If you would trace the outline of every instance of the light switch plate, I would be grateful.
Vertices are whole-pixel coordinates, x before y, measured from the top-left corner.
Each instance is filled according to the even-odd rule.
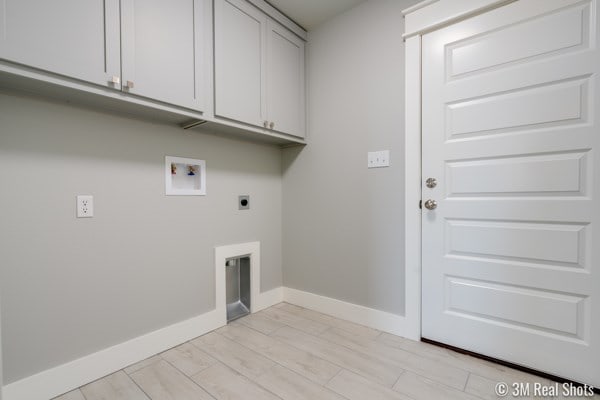
[[[376,168],[389,167],[390,163],[390,154],[389,150],[385,150],[381,151],[368,152],[368,168]]]
[[[89,195],[77,195],[77,218],[89,218],[93,217],[94,213],[93,200],[93,196]]]

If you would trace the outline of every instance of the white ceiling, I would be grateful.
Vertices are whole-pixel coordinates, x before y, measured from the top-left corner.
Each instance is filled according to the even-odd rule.
[[[309,30],[315,27],[321,23],[347,10],[364,1],[365,0],[266,0],[271,4],[299,24],[306,29]]]

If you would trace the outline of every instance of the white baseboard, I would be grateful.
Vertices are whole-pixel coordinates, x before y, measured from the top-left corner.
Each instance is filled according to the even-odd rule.
[[[260,294],[254,305],[254,313],[282,302],[283,300],[283,287],[280,287],[261,293]]]
[[[7,385],[2,388],[2,400],[48,400],[110,374],[142,360],[188,341],[225,325],[227,316],[216,310],[209,312],[138,337],[111,347],[39,373]],[[256,300],[256,310],[267,308],[282,301],[283,293],[282,288],[277,288],[260,294]]]
[[[48,400],[110,374],[149,357],[223,326],[226,322],[226,317],[221,310],[214,310],[202,315],[169,326],[42,372],[2,387],[2,400]],[[284,301],[306,308],[400,336],[405,336],[407,329],[410,330],[404,317],[358,305],[286,287],[279,287],[260,294],[255,300],[253,311],[259,311]]]
[[[393,334],[406,338],[407,324],[405,317],[382,311],[350,303],[319,295],[290,288],[283,287],[283,301],[352,322]]]
[[[218,328],[222,325],[222,317],[212,310],[211,312],[183,321],[89,355],[7,385],[3,389],[3,399],[8,400],[47,400],[105,376],[154,355]]]

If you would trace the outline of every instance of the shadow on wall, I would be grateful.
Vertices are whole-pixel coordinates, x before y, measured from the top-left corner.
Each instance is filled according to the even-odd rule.
[[[294,163],[304,149],[304,146],[293,146],[295,147],[290,147],[283,149],[282,154],[282,173],[285,174],[290,168]]]
[[[50,99],[44,99],[19,92],[0,92],[0,102],[29,101],[44,102],[43,109],[38,108],[33,116],[25,106],[21,118],[2,119],[2,129],[4,134],[0,136],[0,148],[5,151],[15,151],[42,155],[44,154],[83,159],[96,158],[130,163],[163,161],[165,155],[202,157],[211,163],[209,168],[216,170],[252,174],[272,174],[271,165],[256,162],[255,151],[263,149],[278,151],[277,145],[259,144],[227,137],[204,129],[184,130],[176,126],[158,121],[150,121],[137,116],[122,114]],[[65,107],[70,107],[69,118],[55,118]],[[19,136],[6,134],[18,130]],[[112,129],[104,129],[108,125]]]

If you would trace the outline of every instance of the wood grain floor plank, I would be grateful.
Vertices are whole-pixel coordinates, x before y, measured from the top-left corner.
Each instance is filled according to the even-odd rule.
[[[283,327],[270,335],[276,339],[279,340],[331,362],[339,366],[357,373],[384,385],[391,387],[404,370],[395,363],[363,352],[351,351],[347,348],[320,338],[305,333],[290,327]]]
[[[311,320],[322,323],[329,326],[341,329],[351,334],[373,339],[379,336],[382,332],[378,330],[354,323],[304,308],[286,303],[282,303],[280,309],[298,316]]]
[[[249,348],[279,364],[280,364],[319,384],[324,384],[339,372],[341,368],[334,364],[305,351],[296,348],[288,344],[278,341],[271,337],[260,333],[240,324],[236,325],[232,324],[218,330],[220,334],[240,344]]]
[[[212,365],[218,361],[202,351],[197,347],[188,342],[167,351],[161,354],[162,358],[173,365],[187,376],[191,376]]]
[[[276,363],[238,343],[215,332],[211,332],[190,342],[198,347],[203,351],[239,373],[251,379],[254,379],[266,372]]]
[[[463,390],[467,381],[469,375],[468,371],[440,361],[435,361],[395,347],[388,346],[378,341],[351,334],[338,328],[332,328],[319,336],[331,342],[344,346],[355,351],[373,355],[393,362],[402,368],[430,378],[459,390]]]
[[[447,364],[470,372],[492,380],[501,381],[519,379],[530,379],[532,375],[492,362],[480,359],[439,346],[403,338],[388,333],[384,333],[376,340],[388,346],[398,348],[410,352],[426,359]]]
[[[162,360],[162,357],[159,355],[155,355],[132,365],[124,369],[124,371],[128,374],[130,374],[148,366],[154,363],[158,362]]]
[[[219,400],[281,400],[280,398],[247,378],[229,368],[221,363],[217,363],[193,376],[193,380],[202,387],[216,399]]]
[[[318,334],[330,328],[330,326],[323,323],[314,321],[297,316],[282,309],[272,307],[262,311],[262,312],[272,319],[278,322],[309,334]]]
[[[86,400],[82,393],[79,389],[75,389],[77,390],[72,391],[60,396],[53,399],[54,400]]]
[[[300,375],[280,365],[276,365],[269,371],[258,378],[257,383],[285,400],[345,400],[343,397],[324,387],[315,383]]]
[[[264,313],[258,312],[260,313],[251,314],[245,317],[239,319],[234,322],[240,323],[267,335],[284,326],[281,322],[276,321],[269,317]]]
[[[393,389],[416,400],[429,400],[433,399],[456,400],[478,400],[478,398],[462,391],[442,384],[411,372],[408,371],[401,375],[399,379],[394,386]]]
[[[342,370],[342,372],[332,379],[326,386],[328,388],[350,400],[365,400],[369,399],[386,400],[413,400],[408,397],[388,387],[383,386],[376,383],[350,371]]]
[[[164,360],[162,360],[133,373],[131,377],[148,395],[153,400],[213,400],[209,394],[181,372]]]
[[[81,391],[87,400],[148,400],[147,396],[125,372],[121,370],[113,374],[91,383],[82,387]]]

